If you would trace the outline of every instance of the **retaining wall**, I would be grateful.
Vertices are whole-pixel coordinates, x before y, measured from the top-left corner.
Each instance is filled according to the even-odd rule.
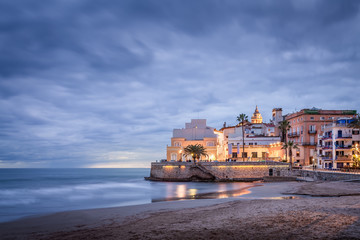
[[[331,171],[323,171],[301,170],[294,170],[294,174],[295,174],[300,177],[308,177],[314,179],[316,182],[317,180],[324,181],[332,181],[351,180],[360,180],[360,174],[352,173],[339,172]]]
[[[291,176],[289,169],[289,164],[280,162],[202,162],[194,164],[195,163],[181,162],[166,162],[162,163],[151,163],[151,171],[149,180],[174,181],[189,181],[193,180],[216,181],[229,181],[233,180],[244,181],[262,180],[266,177],[272,176],[277,177],[287,177]]]

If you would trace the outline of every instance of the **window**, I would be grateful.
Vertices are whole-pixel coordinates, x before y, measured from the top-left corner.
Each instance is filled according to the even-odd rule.
[[[214,146],[214,142],[212,141],[208,142],[207,141],[207,146]]]
[[[181,146],[181,142],[174,142],[174,146],[176,146],[180,147]]]
[[[360,135],[359,130],[353,130],[352,133],[354,135],[359,135],[359,133]]]
[[[314,117],[310,117],[310,120],[314,120],[315,118]]]
[[[320,120],[325,120],[325,117],[320,117]]]
[[[236,153],[232,153],[232,158],[237,158],[237,153],[235,152]]]
[[[258,156],[257,152],[252,152],[252,158],[257,158]]]
[[[303,134],[304,126],[301,126],[301,134]]]
[[[330,120],[331,120],[334,118],[332,117],[327,118]]]
[[[172,153],[171,155],[171,159],[172,161],[176,161],[177,159],[177,154],[176,153]]]
[[[296,151],[296,157],[300,157],[300,150],[298,148]]]
[[[242,152],[242,156],[243,158],[247,158],[247,152]]]
[[[253,143],[249,143],[249,145],[253,145]]]
[[[257,142],[255,142],[255,145],[257,145]]]
[[[336,156],[344,156],[344,151],[336,151]]]

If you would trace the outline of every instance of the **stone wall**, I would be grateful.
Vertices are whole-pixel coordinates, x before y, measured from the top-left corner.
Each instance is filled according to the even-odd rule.
[[[352,173],[341,172],[329,171],[323,171],[319,170],[315,171],[309,170],[295,170],[294,172],[297,176],[305,178],[311,178],[315,180],[316,182],[317,180],[324,181],[332,181],[351,180],[360,180],[360,174]]]
[[[287,163],[275,162],[270,161],[268,162],[199,162],[201,163],[175,162],[152,163],[151,167],[150,180],[173,181],[189,181],[193,180],[222,181],[229,181],[233,180],[244,181],[261,180],[268,176],[281,177],[286,177],[291,176],[289,169],[289,165]]]

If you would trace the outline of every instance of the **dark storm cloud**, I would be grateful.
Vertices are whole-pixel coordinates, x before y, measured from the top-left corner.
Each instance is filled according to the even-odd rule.
[[[210,126],[219,127],[226,121],[233,125],[237,115],[242,112],[250,115],[257,103],[265,120],[270,118],[271,107],[282,107],[287,112],[311,106],[326,108],[356,109],[359,104],[357,97],[359,69],[359,1],[284,1],[208,1],[136,1],[132,0],[116,1],[40,1],[31,0],[27,1],[4,1],[0,3],[0,166],[69,166],[129,166],[133,163],[147,165],[150,160],[163,158],[173,128],[180,128],[192,118],[207,118]]]

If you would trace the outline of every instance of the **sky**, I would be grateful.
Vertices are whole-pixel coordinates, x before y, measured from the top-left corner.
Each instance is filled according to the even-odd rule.
[[[265,122],[269,122],[273,108],[282,107],[284,114],[307,108],[359,110],[360,42],[360,27],[359,0],[293,0],[253,1],[223,0],[105,0],[101,1],[73,0],[50,1],[36,0],[6,0],[0,2],[0,167],[53,167],[57,168],[80,167],[150,167],[151,162],[166,157],[166,150],[174,128],[181,128],[193,118],[206,118],[209,126],[219,129],[225,121],[229,125],[236,125],[236,116],[243,112],[250,117],[257,104]]]

